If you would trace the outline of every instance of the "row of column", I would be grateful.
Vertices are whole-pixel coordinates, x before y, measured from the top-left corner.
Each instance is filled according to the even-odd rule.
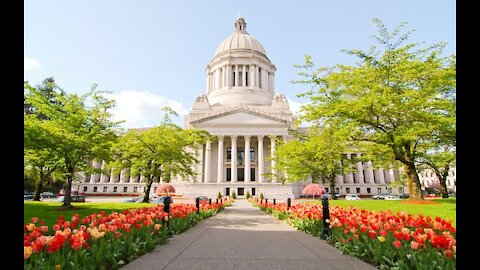
[[[394,181],[395,177],[395,173],[393,169],[377,169],[373,170],[372,167],[373,165],[371,161],[368,161],[366,165],[365,174],[364,173],[364,168],[362,162],[359,162],[355,164],[357,172],[353,173],[345,173],[345,176],[339,176],[341,182],[347,184],[385,184]],[[348,153],[346,158],[350,159],[352,155]],[[356,154],[360,156],[362,154]],[[355,179],[353,178],[355,174]]]
[[[84,177],[84,182],[87,183],[136,183],[143,182],[145,177],[143,175],[135,177],[129,176],[129,169],[121,169],[120,175],[114,174],[112,169],[109,174],[100,173],[90,175]],[[105,166],[105,161],[99,161],[95,160],[91,163],[93,168],[104,170]]]
[[[224,88],[241,87],[249,87],[251,90],[255,87],[269,91],[274,92],[274,74],[265,69],[253,64],[247,65],[223,65],[207,74],[207,93],[216,90]],[[238,75],[242,72],[242,78]],[[246,75],[248,72],[248,79]]]
[[[199,154],[198,159],[203,161],[204,182],[216,182],[211,178],[210,165],[212,159],[211,154],[212,142],[207,140],[205,148],[205,156],[204,160]],[[217,183],[225,182],[224,175],[224,136],[218,136],[218,152],[217,175]],[[258,145],[258,165],[257,167],[259,176],[257,180],[261,183],[265,182],[264,175],[264,147],[263,143],[264,135],[257,135]],[[238,179],[237,174],[237,135],[231,135],[231,157],[231,182],[237,182]],[[244,177],[244,182],[250,182],[250,178],[251,162],[250,158],[251,136],[245,134],[244,139],[245,158]],[[276,177],[275,160],[272,159],[271,166],[272,182],[277,183],[278,181]],[[270,136],[271,146],[271,156],[273,157],[276,147],[275,136]],[[199,167],[199,174],[201,172],[202,167]]]

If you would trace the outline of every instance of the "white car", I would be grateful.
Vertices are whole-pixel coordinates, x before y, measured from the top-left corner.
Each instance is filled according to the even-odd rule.
[[[385,199],[386,200],[400,200],[400,197],[396,195],[388,195],[390,196],[386,196]]]
[[[345,200],[360,200],[360,197],[358,195],[354,194],[348,194],[345,196]]]

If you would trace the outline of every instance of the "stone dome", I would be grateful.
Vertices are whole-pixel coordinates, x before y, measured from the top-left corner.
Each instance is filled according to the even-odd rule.
[[[266,52],[264,48],[254,37],[250,36],[246,29],[246,24],[244,19],[240,17],[235,23],[235,27],[236,31],[231,35],[224,40],[218,47],[215,53],[215,56],[224,52],[234,50],[253,50],[261,53],[266,56]]]

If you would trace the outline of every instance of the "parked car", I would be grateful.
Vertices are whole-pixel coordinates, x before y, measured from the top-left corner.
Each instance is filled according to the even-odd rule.
[[[403,194],[399,195],[400,199],[408,199],[409,198],[409,194]]]
[[[55,196],[55,194],[51,192],[42,192],[40,195],[44,198],[54,198]]]
[[[325,197],[329,199],[332,199],[332,195],[329,191],[329,193],[324,194],[320,197],[323,199]],[[338,199],[340,195],[339,194],[335,194],[335,195]]]
[[[400,197],[396,195],[388,195],[390,196],[386,196],[385,199],[386,200],[400,200]]]
[[[83,195],[71,195],[71,202],[85,202],[85,196]],[[57,202],[64,202],[65,198],[65,196],[61,196],[59,197],[53,201]]]
[[[346,194],[345,199],[348,200],[360,200],[360,197],[358,195],[354,194]]]
[[[34,194],[24,194],[24,201],[32,201],[34,197]],[[43,199],[42,195],[40,195],[40,201],[44,200]]]
[[[160,197],[156,197],[156,198],[151,200],[150,202],[155,203],[162,203],[162,204],[164,203],[166,198],[168,197],[166,196],[158,196]],[[173,198],[171,196],[167,196],[170,197],[170,203],[173,203]]]
[[[205,196],[201,195],[203,196],[198,196],[196,197],[200,199],[200,202],[205,201],[203,202],[208,202],[209,200],[208,196]]]
[[[383,193],[381,194],[377,194],[372,196],[372,199],[383,200],[388,196],[391,195],[387,193]]]

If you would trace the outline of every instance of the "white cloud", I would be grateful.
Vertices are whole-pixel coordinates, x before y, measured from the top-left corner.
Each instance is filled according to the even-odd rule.
[[[44,67],[36,60],[25,56],[24,56],[24,71],[26,71],[34,69],[40,69]]]
[[[114,120],[118,121],[121,120],[126,120],[122,125],[126,128],[134,128],[151,127],[159,124],[163,120],[164,114],[162,110],[163,107],[168,106],[169,107],[179,114],[179,117],[172,118],[172,121],[179,126],[183,126],[183,119],[185,115],[189,113],[189,110],[180,102],[168,99],[165,97],[156,95],[149,92],[141,91],[123,91],[109,96],[116,101],[116,105],[113,111],[114,116]]]

